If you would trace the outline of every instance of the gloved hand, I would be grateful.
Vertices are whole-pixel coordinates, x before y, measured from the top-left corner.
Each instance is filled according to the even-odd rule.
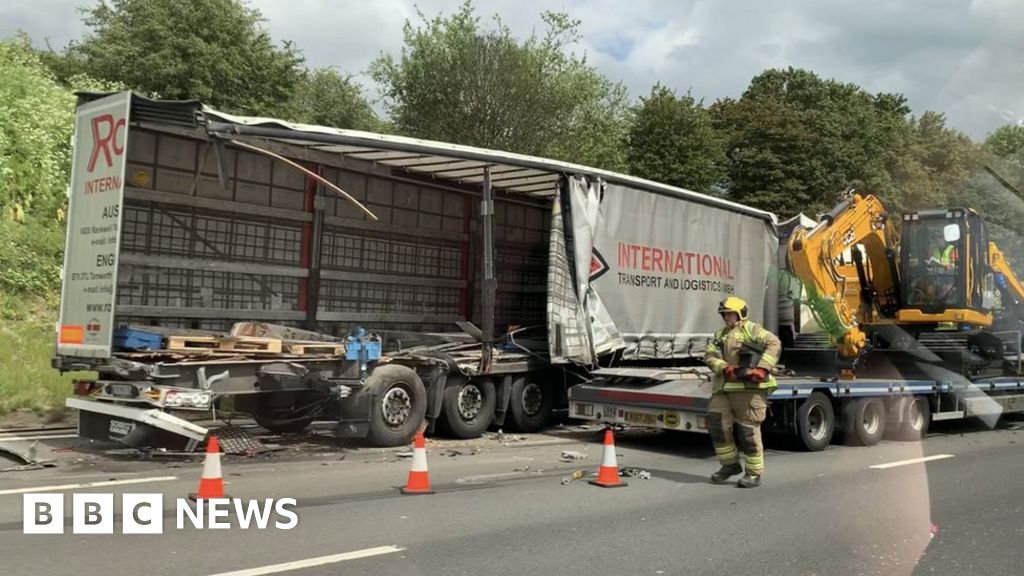
[[[754,383],[758,383],[767,381],[769,377],[769,374],[767,370],[763,368],[755,368],[748,370],[747,375],[750,381]]]
[[[729,364],[723,369],[723,373],[726,379],[734,381],[738,380],[736,372],[740,368],[737,366]]]

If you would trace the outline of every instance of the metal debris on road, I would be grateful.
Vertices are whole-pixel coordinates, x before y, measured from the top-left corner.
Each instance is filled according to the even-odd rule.
[[[414,453],[411,451],[405,451],[403,452],[396,452],[395,455],[396,457],[405,459],[406,458],[412,458]]]
[[[23,464],[9,470],[14,471],[24,469],[36,469],[44,467],[52,467],[57,465],[51,460],[38,460],[36,457],[38,440],[34,442],[27,449],[23,449],[11,442],[3,442],[0,438],[0,455],[7,456]]]
[[[625,477],[630,477],[637,478],[643,480],[648,480],[651,478],[651,474],[648,471],[636,468],[621,468],[620,471],[620,476]]]
[[[211,430],[211,434],[216,435],[222,452],[226,454],[237,454],[252,457],[265,451],[266,449],[265,445],[247,429],[239,426],[227,426],[220,428]]]
[[[562,451],[559,459],[564,462],[569,462],[573,461],[586,459],[587,455],[581,452],[568,450]]]

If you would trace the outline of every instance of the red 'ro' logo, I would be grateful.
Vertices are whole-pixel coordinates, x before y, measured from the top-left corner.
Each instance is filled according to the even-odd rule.
[[[119,134],[123,134],[123,129],[126,123],[126,118],[121,118],[116,121],[110,113],[93,117],[91,124],[94,147],[87,166],[87,172],[93,172],[100,154],[102,153],[108,167],[113,167],[113,155],[120,156],[124,153],[124,145],[123,136],[119,143]]]

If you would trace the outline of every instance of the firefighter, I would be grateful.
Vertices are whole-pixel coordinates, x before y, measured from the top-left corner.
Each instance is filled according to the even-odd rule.
[[[708,426],[713,445],[722,467],[709,478],[713,484],[725,484],[730,478],[744,472],[739,462],[739,454],[733,440],[734,425],[738,432],[739,446],[744,458],[745,474],[736,484],[741,488],[759,487],[764,467],[764,457],[760,426],[766,415],[767,397],[777,386],[770,370],[776,365],[782,348],[780,340],[768,330],[748,319],[748,307],[745,301],[735,296],[729,296],[720,303],[718,310],[725,324],[706,349],[705,362],[713,372],[713,391],[708,410]]]

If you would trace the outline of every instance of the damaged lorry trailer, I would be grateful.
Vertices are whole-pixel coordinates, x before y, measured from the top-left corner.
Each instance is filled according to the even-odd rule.
[[[715,307],[723,294],[738,293],[749,299],[752,317],[774,327],[775,297],[769,279],[778,244],[772,214],[686,191],[600,170],[545,159],[436,142],[222,114],[194,102],[153,101],[127,93],[80,95],[77,111],[61,303],[54,367],[83,373],[66,405],[78,411],[80,435],[134,445],[178,442],[192,449],[210,433],[200,422],[235,413],[252,414],[264,427],[284,433],[313,426],[334,428],[341,437],[365,437],[379,445],[406,444],[421,425],[456,437],[476,437],[493,424],[531,432],[543,427],[554,408],[566,405],[568,388],[609,365],[623,372],[695,364],[718,324]]]

